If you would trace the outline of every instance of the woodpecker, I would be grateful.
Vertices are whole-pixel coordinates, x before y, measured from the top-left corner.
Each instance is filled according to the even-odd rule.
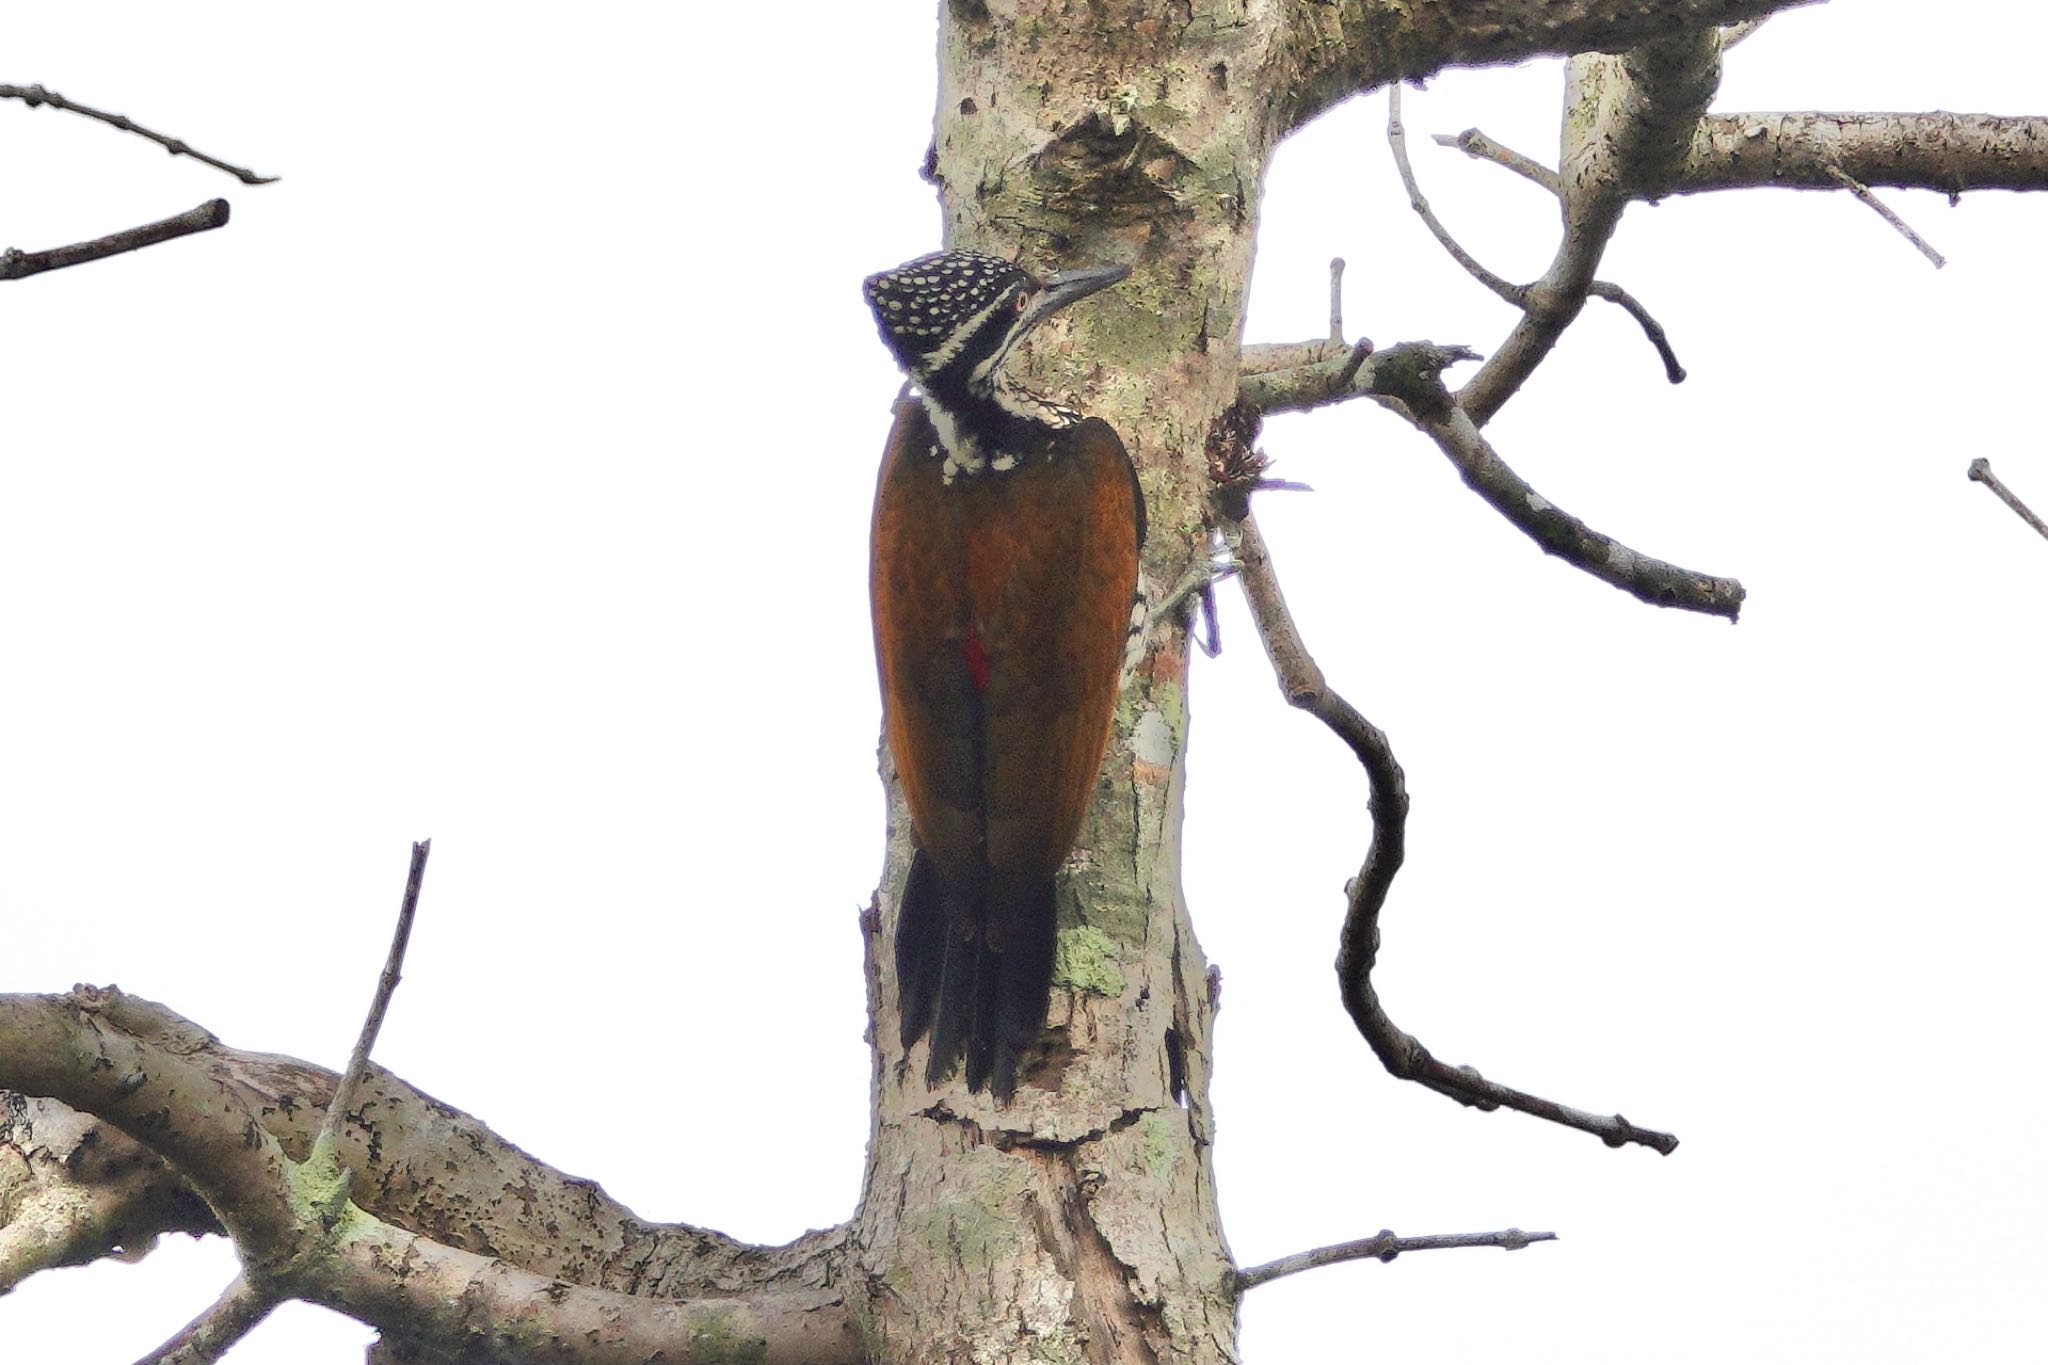
[[[1074,843],[1101,765],[1133,618],[1145,508],[1134,469],[1114,427],[1019,387],[1002,368],[1016,342],[1056,311],[1123,279],[1127,266],[1097,266],[1039,278],[1005,258],[947,250],[870,277],[864,287],[883,339],[911,379],[884,450],[872,528],[871,596],[886,732],[912,817],[916,847],[897,922],[895,958],[904,1049],[931,1033],[926,1085],[940,1087],[964,1058],[969,1090],[1012,1099],[1022,1057],[1039,1039],[1049,1002],[1055,943],[1054,875]]]

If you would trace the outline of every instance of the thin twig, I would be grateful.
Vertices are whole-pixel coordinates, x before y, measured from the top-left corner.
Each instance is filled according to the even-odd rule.
[[[1746,592],[1737,580],[1701,574],[1642,554],[1591,528],[1538,493],[1497,454],[1462,407],[1442,387],[1439,366],[1426,366],[1411,374],[1406,367],[1383,365],[1375,373],[1381,392],[1402,400],[1414,425],[1431,438],[1458,469],[1466,485],[1546,552],[1648,604],[1721,616],[1737,620]]]
[[[1980,457],[1973,460],[1967,470],[1970,479],[1984,484],[2028,524],[2043,536],[2048,538],[2048,526],[2021,500],[2014,494],[1992,473],[1987,459]]]
[[[423,840],[413,844],[409,872],[400,911],[388,955],[362,1029],[314,1143],[308,1163],[338,1162],[337,1147],[341,1126],[367,1068],[370,1055],[399,980],[432,841]]]
[[[1664,365],[1668,382],[1678,384],[1686,379],[1687,373],[1676,356],[1664,328],[1639,301],[1619,286],[1603,280],[1595,280],[1588,290],[1589,294],[1615,304],[1625,310],[1638,322],[1646,337],[1657,351]]]
[[[1378,949],[1378,918],[1392,882],[1404,858],[1408,801],[1404,777],[1384,734],[1330,687],[1305,647],[1285,603],[1269,553],[1248,508],[1239,515],[1222,506],[1225,537],[1241,570],[1241,580],[1256,627],[1288,703],[1320,719],[1349,746],[1368,776],[1371,841],[1359,874],[1346,886],[1349,904],[1340,940],[1338,971],[1344,1003],[1353,1021],[1391,1075],[1416,1082],[1467,1105],[1486,1110],[1505,1107],[1595,1134],[1611,1147],[1635,1142],[1668,1154],[1678,1143],[1673,1135],[1639,1128],[1620,1115],[1596,1115],[1490,1082],[1471,1067],[1454,1067],[1435,1059],[1421,1043],[1394,1024],[1381,1006],[1370,979]]]
[[[1346,344],[1343,322],[1343,302],[1342,285],[1346,264],[1343,257],[1333,257],[1329,266],[1329,341],[1338,345]]]
[[[1217,563],[1206,560],[1191,570],[1162,598],[1153,612],[1154,619],[1167,620],[1190,600],[1216,584],[1235,576],[1238,571],[1234,563]]]
[[[223,226],[229,221],[230,207],[225,199],[214,199],[173,217],[86,242],[30,253],[11,247],[0,253],[0,281],[20,279],[57,269],[97,260]]]
[[[1497,1232],[1398,1237],[1388,1228],[1373,1237],[1308,1250],[1240,1271],[1235,1279],[1239,1294],[1280,1278],[1329,1265],[1369,1258],[1389,1263],[1405,1252],[1478,1247],[1498,1247],[1511,1251],[1523,1249],[1534,1243],[1558,1239],[1554,1232],[1528,1233],[1512,1228]]]
[[[1466,251],[1436,216],[1420,190],[1406,150],[1405,130],[1401,120],[1401,92],[1399,83],[1389,86],[1387,139],[1412,209],[1419,215],[1430,232],[1459,265],[1485,287],[1513,306],[1527,309],[1528,288],[1513,284],[1487,269]]]
[[[1406,148],[1405,131],[1400,119],[1400,93],[1398,85],[1390,87],[1388,137],[1394,160],[1412,206],[1431,232],[1460,265],[1485,287],[1510,304],[1526,311],[1530,305],[1530,287],[1514,284],[1486,269],[1461,246],[1441,223],[1421,193]],[[1619,286],[1595,279],[1586,292],[1618,305],[1636,319],[1664,364],[1667,380],[1674,384],[1683,382],[1687,374],[1677,358],[1664,329],[1640,302]],[[1558,190],[1555,175],[1503,148],[1498,150],[1527,164],[1529,170],[1549,176],[1547,188]],[[1463,147],[1465,137],[1483,138],[1476,130],[1455,139],[1437,138],[1438,142]]]
[[[278,1305],[278,1298],[255,1291],[245,1274],[239,1275],[207,1310],[139,1361],[136,1365],[213,1365],[253,1329]]]
[[[1475,127],[1456,135],[1436,134],[1433,139],[1440,145],[1457,149],[1476,159],[1489,161],[1524,177],[1554,195],[1561,195],[1559,176],[1554,170],[1492,139]]]
[[[23,86],[0,84],[0,98],[20,99],[32,108],[43,105],[82,115],[155,142],[171,154],[186,156],[229,174],[250,185],[274,183],[279,177],[258,175],[251,170],[231,164],[199,151],[180,139],[161,134],[135,123],[124,115],[109,113],[71,100],[38,84]]]
[[[1847,189],[1860,201],[1875,212],[1902,235],[1938,269],[1946,265],[1945,257],[1925,240],[1866,186],[1838,167],[1831,166],[1827,169],[1830,177]]]

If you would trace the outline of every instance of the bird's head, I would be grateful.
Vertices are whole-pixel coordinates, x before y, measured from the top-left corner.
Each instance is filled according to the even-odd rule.
[[[1052,313],[1127,276],[1129,267],[1114,265],[1069,270],[1040,279],[1008,259],[959,250],[930,254],[866,279],[864,289],[883,339],[910,377],[926,390],[986,395],[993,390],[1004,359],[1016,342]]]

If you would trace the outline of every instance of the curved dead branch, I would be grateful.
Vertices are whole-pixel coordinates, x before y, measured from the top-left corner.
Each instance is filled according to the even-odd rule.
[[[1401,93],[1398,84],[1389,88],[1388,142],[1400,177],[1414,211],[1443,248],[1470,276],[1513,307],[1528,310],[1532,294],[1529,286],[1516,285],[1491,272],[1463,247],[1436,215],[1421,192],[1407,150],[1405,132],[1401,119]],[[1665,330],[1638,300],[1617,285],[1596,279],[1587,286],[1586,294],[1615,303],[1636,320],[1664,364],[1668,383],[1682,383],[1687,374],[1674,353]],[[1555,174],[1549,174],[1548,186],[1555,193],[1558,187]]]
[[[1648,556],[1591,527],[1542,496],[1502,460],[1441,383],[1441,370],[1459,360],[1474,358],[1469,348],[1407,341],[1372,354],[1353,367],[1353,356],[1332,354],[1312,364],[1246,376],[1240,382],[1240,401],[1261,413],[1304,410],[1361,397],[1373,398],[1430,437],[1479,496],[1547,553],[1649,604],[1737,619],[1746,592],[1738,580],[1700,573]]]
[[[38,84],[23,86],[0,83],[0,99],[18,99],[31,108],[44,106],[75,113],[155,142],[173,156],[185,156],[231,175],[249,185],[273,184],[279,177],[258,175],[249,169],[231,164],[195,149],[180,139],[156,132],[134,122],[124,115],[110,113],[71,100]]]
[[[111,1126],[94,1150],[130,1158],[144,1150],[175,1166],[187,1203],[137,1191],[119,1202],[125,1247],[146,1244],[136,1222],[165,1207],[188,1213],[195,1193],[235,1238],[247,1264],[289,1292],[413,1337],[418,1322],[436,1323],[460,1336],[422,1343],[451,1351],[482,1340],[511,1357],[541,1313],[551,1322],[616,1323],[619,1330],[599,1338],[629,1355],[594,1354],[573,1359],[642,1359],[631,1350],[666,1349],[673,1359],[693,1337],[762,1343],[772,1357],[852,1362],[858,1353],[836,1281],[843,1230],[813,1234],[785,1248],[755,1248],[703,1229],[643,1224],[588,1183],[555,1173],[460,1114],[409,1088],[372,1063],[337,1144],[350,1175],[350,1199],[329,1227],[305,1226],[308,1197],[300,1172],[337,1084],[333,1074],[290,1059],[238,1053],[165,1007],[114,990],[82,987],[63,996],[0,996],[0,1087],[51,1098],[10,1105],[14,1120],[0,1137],[19,1147],[29,1126],[90,1114]],[[398,1263],[414,1268],[403,1284],[391,1282]],[[86,1247],[76,1239],[65,1259],[83,1260]]]
[[[1668,1154],[1678,1143],[1673,1135],[1639,1127],[1620,1115],[1594,1115],[1486,1080],[1477,1070],[1439,1062],[1419,1041],[1396,1026],[1380,1004],[1371,980],[1378,947],[1378,917],[1404,857],[1408,801],[1403,774],[1384,735],[1330,686],[1303,643],[1285,603],[1269,553],[1249,510],[1241,504],[1218,508],[1225,538],[1236,561],[1254,622],[1287,702],[1321,720],[1350,748],[1368,775],[1371,841],[1360,871],[1347,886],[1349,905],[1339,944],[1338,973],[1344,1002],[1357,1027],[1391,1075],[1416,1082],[1467,1105],[1487,1110],[1505,1107],[1595,1134],[1612,1147],[1635,1142]]]
[[[1459,149],[1474,159],[1491,162],[1517,174],[1555,195],[1561,194],[1560,182],[1555,170],[1496,141],[1474,126],[1456,135],[1437,134],[1432,137],[1439,145]]]
[[[1702,574],[1644,555],[1595,530],[1540,495],[1496,454],[1470,417],[1446,394],[1431,394],[1435,376],[1428,373],[1414,389],[1400,394],[1415,426],[1431,437],[1457,468],[1467,485],[1548,553],[1648,604],[1737,619],[1746,592],[1738,580]]]

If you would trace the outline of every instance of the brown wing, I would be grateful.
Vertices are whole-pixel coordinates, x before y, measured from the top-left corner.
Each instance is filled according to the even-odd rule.
[[[961,649],[968,623],[964,526],[955,489],[944,486],[929,450],[936,439],[920,403],[902,403],[887,444],[877,492],[871,547],[871,594],[877,656],[888,737],[921,845],[956,885],[973,885],[982,861],[982,702]]]
[[[877,495],[870,581],[889,739],[920,841],[955,886],[1023,886],[1049,878],[1072,845],[1092,793],[1108,733],[1136,578],[1141,510],[1127,455],[1113,428],[1096,418],[1080,424],[1057,456],[1033,458],[1014,471],[960,477],[948,486],[929,452],[934,436],[920,405],[906,404],[891,434]]]
[[[987,651],[988,681],[983,697],[985,852],[993,886],[1022,885],[1051,876],[1071,847],[1091,797],[1107,741],[1137,572],[1140,513],[1128,457],[1113,427],[1091,418],[1072,431],[1059,454],[988,481],[965,547],[973,626]]]

